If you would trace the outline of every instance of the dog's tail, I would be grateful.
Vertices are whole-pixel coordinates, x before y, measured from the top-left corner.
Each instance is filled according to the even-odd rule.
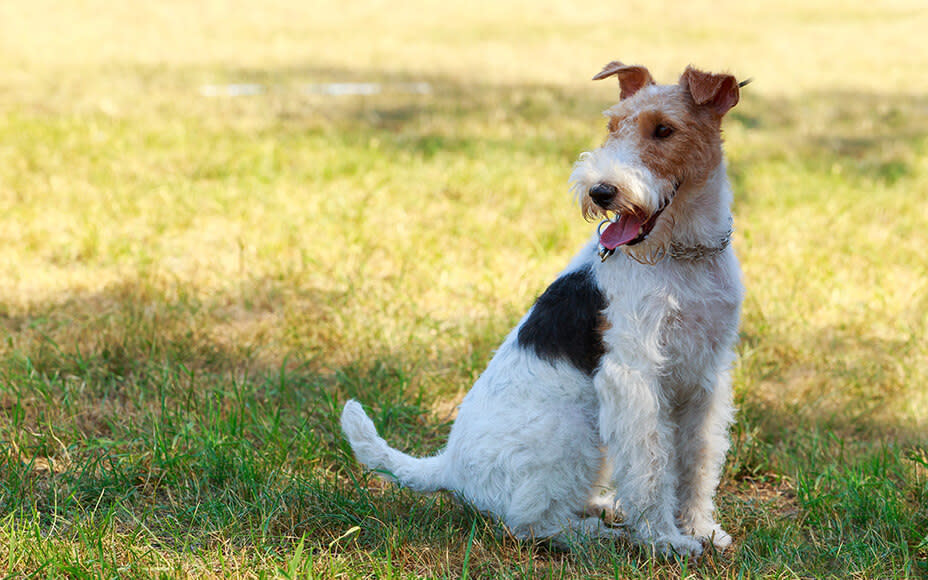
[[[446,458],[441,454],[425,458],[415,458],[390,447],[385,440],[378,436],[375,426],[357,401],[349,400],[344,407],[341,417],[341,426],[359,462],[401,485],[420,492],[430,492],[446,489],[445,475],[446,471],[445,466]]]

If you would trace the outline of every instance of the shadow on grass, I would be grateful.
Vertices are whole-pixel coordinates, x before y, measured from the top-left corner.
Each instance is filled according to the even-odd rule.
[[[352,397],[374,405],[372,415],[379,428],[398,445],[422,452],[435,450],[448,428],[431,418],[421,399],[411,392],[407,366],[369,359],[324,372],[295,356],[269,357],[254,345],[218,339],[208,326],[227,326],[231,312],[257,325],[262,321],[234,296],[176,299],[147,284],[127,283],[100,293],[69,296],[60,302],[34,306],[33,314],[0,317],[11,346],[4,357],[0,379],[0,474],[0,514],[37,521],[44,533],[68,536],[66,529],[89,517],[101,521],[101,530],[140,525],[157,545],[205,551],[231,542],[257,551],[306,536],[316,545],[328,545],[350,526],[364,525],[360,538],[367,547],[378,543],[368,539],[372,525],[381,541],[392,536],[384,530],[416,520],[422,533],[462,516],[443,499],[429,508],[398,491],[389,491],[391,510],[382,512],[368,490],[377,479],[356,469],[336,422],[343,402]],[[406,513],[398,513],[396,497],[405,497]],[[319,298],[318,290],[308,290],[309,298]],[[240,336],[257,336],[240,327]],[[266,279],[253,284],[266,288]]]
[[[3,422],[0,497],[4,513],[21,518],[37,517],[46,531],[59,530],[62,521],[78,522],[89,516],[118,527],[141,522],[153,542],[195,552],[231,542],[250,549],[289,544],[301,537],[330,555],[361,548],[399,556],[411,567],[424,550],[461,552],[468,528],[479,525],[481,543],[497,543],[495,524],[451,502],[447,496],[422,497],[383,483],[357,466],[339,432],[337,418],[344,400],[355,397],[367,405],[381,434],[394,445],[415,454],[431,453],[443,444],[449,425],[428,412],[429,394],[410,392],[409,361],[370,358],[321,373],[293,356],[273,366],[252,351],[210,341],[210,332],[190,332],[208,319],[197,313],[221,311],[233,298],[219,296],[195,305],[172,303],[148,289],[139,292],[128,285],[104,293],[70,298],[65,303],[36,308],[37,316],[3,320],[11,336],[31,328],[49,338],[5,358],[2,403],[8,414]],[[743,403],[729,475],[731,486],[768,477],[789,480],[813,467],[796,457],[814,457],[824,474],[853,454],[835,455],[845,444],[837,432],[855,432],[854,447],[897,437],[897,427],[874,421],[861,430],[860,402],[849,396],[828,414],[759,406],[748,398]],[[52,338],[61,328],[60,310],[85,327],[66,340]],[[876,353],[898,350],[898,345],[861,343],[857,346]],[[440,364],[451,364],[457,354],[443,352]],[[100,319],[101,304],[109,305]]]

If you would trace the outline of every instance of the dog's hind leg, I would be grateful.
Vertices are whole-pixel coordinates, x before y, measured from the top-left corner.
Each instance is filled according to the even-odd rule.
[[[549,535],[551,543],[568,548],[587,541],[602,538],[609,540],[618,540],[627,541],[631,539],[627,530],[621,527],[611,527],[598,517],[582,517],[568,520],[561,526],[559,532]]]
[[[627,530],[621,527],[610,526],[598,517],[569,516],[562,519],[554,519],[543,522],[538,522],[533,525],[512,529],[513,535],[518,538],[525,540],[544,540],[559,548],[567,549],[593,539],[602,538],[617,540],[629,540],[630,536]]]

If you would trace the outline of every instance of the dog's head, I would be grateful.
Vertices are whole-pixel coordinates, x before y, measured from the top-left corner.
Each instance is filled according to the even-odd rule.
[[[739,101],[739,84],[732,75],[705,73],[689,66],[675,85],[656,85],[647,68],[612,62],[595,76],[594,81],[617,75],[620,87],[620,102],[604,112],[608,119],[608,136],[601,147],[581,155],[571,175],[571,186],[587,219],[615,217],[603,233],[603,241],[614,248],[622,246],[625,251],[643,261],[649,261],[648,256],[659,255],[672,240],[674,221],[683,216],[680,210],[690,192],[701,190],[722,162],[721,119]]]

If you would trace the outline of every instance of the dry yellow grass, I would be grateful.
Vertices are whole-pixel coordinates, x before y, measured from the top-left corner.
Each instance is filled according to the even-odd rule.
[[[326,350],[325,365],[358,358],[364,351],[400,352],[411,337],[487,324],[513,314],[552,275],[586,232],[562,194],[569,159],[525,156],[499,165],[479,152],[462,161],[440,148],[458,136],[470,143],[528,137],[551,142],[565,137],[584,148],[597,140],[596,107],[612,98],[613,87],[585,80],[603,62],[616,56],[648,64],[658,77],[669,78],[688,62],[754,77],[743,104],[763,120],[759,131],[740,124],[728,127],[733,160],[745,164],[742,188],[762,202],[740,207],[739,233],[752,235],[742,248],[754,314],[783,323],[782,335],[803,343],[854,320],[887,343],[920,333],[918,297],[924,294],[925,278],[917,257],[923,240],[924,154],[918,134],[925,124],[884,126],[886,117],[919,115],[919,102],[904,99],[928,88],[928,52],[918,31],[927,23],[921,3],[682,3],[669,9],[649,2],[579,8],[569,3],[402,3],[388,8],[381,3],[207,2],[126,3],[6,3],[0,9],[1,77],[9,130],[25,137],[1,146],[6,242],[0,248],[5,305],[13,312],[139,279],[202,296],[231,294],[207,329],[219,342],[270,340],[276,359],[295,346]],[[382,104],[444,109],[399,123],[403,132],[436,136],[437,157],[423,164],[401,150],[377,152],[378,138],[327,149],[325,131],[335,131],[360,110],[376,116]],[[303,82],[428,78],[444,94],[342,103],[300,93]],[[305,297],[284,296],[284,302],[309,315],[293,325],[322,343],[279,336],[287,315],[268,304],[261,313],[235,313],[243,288],[282,270],[302,276]],[[560,110],[547,85],[589,94],[589,116],[536,116],[530,126],[505,116],[507,106]],[[904,197],[882,184],[843,179],[864,154],[870,163],[901,163],[914,190]],[[263,98],[216,102],[197,93],[201,83],[266,82],[272,92]],[[292,152],[270,130],[287,114],[322,133]],[[792,163],[817,146],[834,156],[829,175],[814,183]],[[330,179],[320,167],[373,163],[373,168]],[[454,111],[454,99],[474,100],[497,119]],[[913,419],[924,415],[925,396],[917,389],[903,398]],[[269,188],[247,172],[274,171],[283,164],[302,168],[277,176]],[[754,167],[750,156],[781,154],[786,163]],[[815,289],[805,284],[809,268],[831,268]],[[780,126],[764,119],[766,105],[786,109]],[[437,344],[452,352],[466,347],[467,336]],[[923,366],[906,363],[902,383],[917,378]],[[548,230],[538,239],[539,213],[529,203],[542,206]],[[35,127],[45,110],[58,115],[49,126]],[[819,373],[808,369],[792,374],[802,384]],[[346,296],[336,308],[318,297]],[[815,385],[800,386],[799,398]],[[225,127],[236,131],[230,145]]]
[[[353,2],[304,5],[285,0],[270,3],[220,2],[105,3],[95,1],[6,3],[0,9],[0,78],[11,130],[23,134],[47,110],[61,116],[26,142],[6,141],[0,194],[7,207],[0,274],[7,307],[15,311],[75,294],[96,292],[130,278],[168,279],[197,295],[237,292],[254,280],[297,269],[313,292],[328,296],[357,292],[330,313],[298,301],[293,306],[310,313],[302,332],[330,335],[319,348],[332,349],[327,364],[356,358],[364,351],[399,352],[409,339],[409,319],[424,314],[442,329],[458,329],[511,314],[552,275],[587,231],[561,193],[570,158],[523,158],[500,164],[479,155],[462,161],[440,149],[457,136],[470,142],[530,137],[551,142],[566,138],[582,149],[599,138],[595,113],[613,97],[613,86],[586,81],[603,62],[618,57],[648,64],[659,78],[669,79],[688,62],[756,78],[744,96],[751,115],[768,115],[762,106],[796,107],[782,127],[728,128],[732,157],[810,150],[818,143],[835,153],[834,181],[791,183],[792,166],[756,168],[746,158],[743,185],[764,200],[788,197],[787,207],[764,203],[741,208],[739,231],[755,235],[742,250],[753,301],[767,310],[790,303],[813,251],[828,242],[839,267],[825,279],[835,290],[802,290],[814,319],[800,319],[819,330],[840,325],[856,307],[875,304],[867,278],[877,277],[883,337],[904,331],[886,330],[924,289],[924,276],[912,254],[880,260],[890,271],[877,274],[860,262],[885,251],[873,245],[890,233],[883,220],[868,219],[889,201],[892,222],[910,216],[900,249],[924,247],[917,227],[925,211],[918,194],[865,196],[839,174],[855,164],[854,151],[845,161],[828,141],[856,140],[911,169],[911,182],[924,187],[924,155],[909,140],[894,144],[893,133],[906,127],[881,127],[881,114],[918,115],[918,105],[899,100],[928,88],[928,54],[921,34],[927,11],[917,2],[740,3],[690,2],[668,8],[647,2],[579,7],[567,2],[466,4]],[[421,163],[401,150],[377,153],[377,136],[342,149],[323,147],[326,133],[290,152],[271,131],[282,115],[294,115],[298,125],[336,130],[366,106],[374,116],[389,99],[341,102],[300,93],[304,82],[427,78],[444,94],[394,98],[397,107],[445,105],[445,111],[400,122],[405,132],[436,136],[437,162]],[[536,116],[530,126],[505,117],[508,106],[560,109],[546,85],[589,94],[589,111],[582,116]],[[281,310],[214,322],[219,340],[252,342],[284,325]],[[203,82],[266,82],[270,95],[235,102],[203,98],[198,91]],[[374,168],[330,180],[320,168],[372,161]],[[281,163],[296,166],[267,187],[246,173],[275,170]],[[551,243],[537,247],[538,211],[529,209],[529,199],[543,207]],[[474,101],[497,118],[454,112],[454,99]],[[808,235],[831,227],[841,219],[845,230],[820,241]],[[876,108],[872,111],[849,106],[855,91]],[[924,397],[913,392],[911,416],[924,410]],[[772,268],[786,268],[787,281],[766,279]],[[796,321],[804,306],[781,313],[776,319]],[[278,357],[304,340],[274,348]],[[814,211],[796,199],[813,194]],[[233,128],[238,141],[230,145],[224,128]],[[869,133],[890,140],[866,145]],[[466,348],[459,340],[445,346],[452,351]],[[843,217],[851,204],[861,218]],[[433,195],[446,189],[456,200]]]
[[[678,73],[687,62],[757,78],[757,90],[771,95],[842,89],[913,93],[928,89],[926,46],[923,33],[928,21],[924,6],[918,0],[805,2],[794,0],[771,2],[699,1],[664,4],[638,0],[618,4],[600,3],[581,5],[567,1],[513,2],[478,1],[460,4],[424,1],[387,4],[379,0],[297,2],[280,0],[258,3],[246,0],[188,2],[173,0],[151,4],[132,2],[117,5],[101,0],[67,2],[43,1],[6,3],[0,10],[0,33],[6,77],[33,76],[38,68],[59,72],[99,66],[186,67],[268,70],[284,68],[312,73],[445,76],[477,83],[551,83],[574,86],[600,64],[618,56],[647,64],[662,77]]]

